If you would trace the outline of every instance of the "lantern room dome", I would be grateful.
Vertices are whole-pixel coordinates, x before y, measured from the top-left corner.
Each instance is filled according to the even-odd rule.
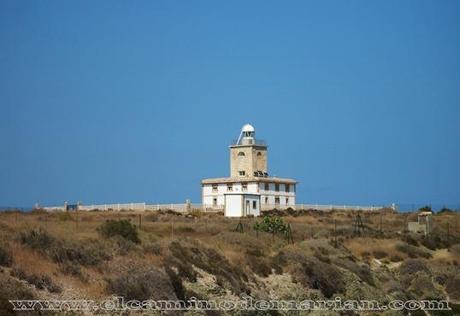
[[[255,130],[253,126],[249,124],[245,124],[242,128],[242,132],[254,132]]]

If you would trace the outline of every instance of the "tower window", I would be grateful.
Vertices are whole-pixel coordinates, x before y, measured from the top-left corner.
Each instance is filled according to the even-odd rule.
[[[245,156],[245,153],[244,152],[240,152],[239,151],[238,156]]]
[[[263,153],[259,152],[258,151],[257,156],[261,156],[262,154]]]
[[[279,189],[279,185],[277,182],[275,185],[275,191],[277,191],[278,193]]]
[[[212,192],[217,192],[218,190],[218,185],[217,184],[213,184],[212,187]]]
[[[245,171],[239,171],[239,175],[241,176],[245,176]]]
[[[275,197],[275,205],[279,205],[280,203],[280,198],[279,197]]]
[[[242,186],[242,191],[247,191],[247,183],[243,183]]]
[[[264,185],[264,189],[265,191],[269,191],[269,183],[265,183]]]
[[[286,201],[286,205],[289,205],[289,198],[286,198],[285,203]]]
[[[231,184],[227,184],[227,191],[233,191],[233,185]]]
[[[217,198],[213,198],[213,206],[217,206]]]
[[[257,201],[253,201],[253,209],[257,209]]]
[[[289,184],[285,184],[285,192],[289,192],[290,190],[290,185]]]
[[[265,197],[265,204],[268,204],[269,200],[268,197]]]

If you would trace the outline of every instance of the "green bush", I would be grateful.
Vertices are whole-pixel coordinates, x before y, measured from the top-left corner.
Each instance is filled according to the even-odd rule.
[[[283,222],[283,219],[277,216],[265,216],[262,220],[261,222],[256,222],[252,228],[256,231],[271,233],[274,237],[275,234],[278,234],[287,235],[289,228],[289,226]]]
[[[135,243],[140,243],[140,239],[139,239],[137,230],[135,225],[131,224],[131,222],[127,220],[107,220],[106,222],[97,228],[98,232],[105,237],[109,237],[120,236]]]

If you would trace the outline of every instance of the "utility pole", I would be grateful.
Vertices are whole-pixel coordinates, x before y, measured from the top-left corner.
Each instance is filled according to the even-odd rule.
[[[449,247],[450,244],[450,226],[448,221],[447,223],[447,243]]]
[[[333,240],[334,246],[336,249],[338,245],[337,244],[337,228],[336,219],[334,219],[334,225]]]
[[[78,215],[78,208],[76,211],[76,229],[77,233],[78,231],[79,226],[78,228],[79,223],[78,225],[79,220]]]

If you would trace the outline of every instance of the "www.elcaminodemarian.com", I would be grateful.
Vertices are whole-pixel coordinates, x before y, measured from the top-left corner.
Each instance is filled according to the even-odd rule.
[[[373,300],[343,300],[338,297],[331,300],[304,300],[300,301],[288,300],[260,300],[246,295],[242,295],[240,300],[199,300],[195,298],[191,298],[188,300],[147,300],[143,301],[135,300],[127,300],[122,297],[115,297],[101,302],[97,302],[92,300],[12,300],[8,301],[13,305],[14,310],[29,311],[45,310],[58,311],[118,311],[154,310],[163,311],[218,310],[225,311],[250,310],[267,311],[272,310],[285,311],[296,310],[300,311],[317,310],[350,311],[370,311],[403,310],[411,311],[420,310],[428,311],[445,310],[451,310],[447,301],[443,300],[411,300],[405,301],[399,300],[395,300],[384,303]]]

